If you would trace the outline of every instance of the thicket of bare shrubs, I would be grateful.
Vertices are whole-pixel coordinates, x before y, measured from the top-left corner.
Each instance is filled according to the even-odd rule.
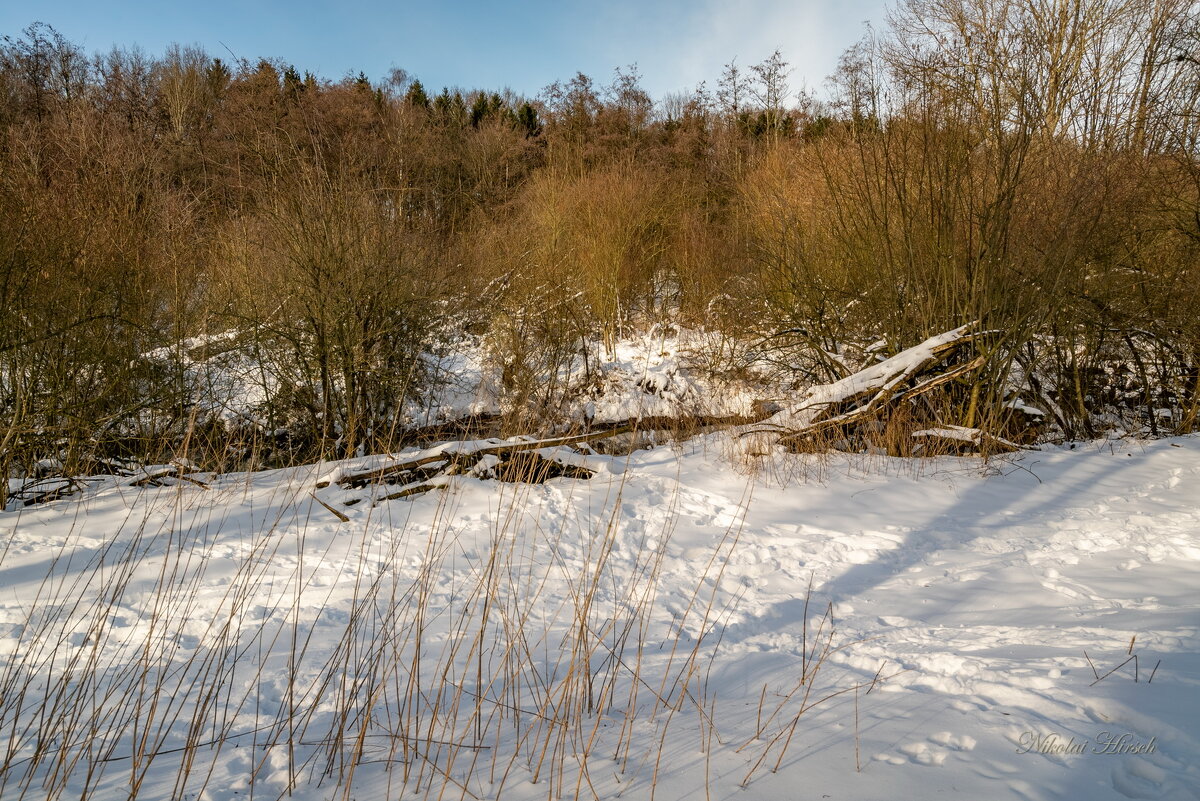
[[[1089,436],[1113,424],[1157,434],[1192,430],[1200,400],[1197,259],[1200,254],[1200,55],[1196,4],[1183,0],[907,0],[894,10],[888,34],[848,49],[826,100],[792,95],[780,54],[744,71],[731,63],[715,88],[653,101],[628,70],[603,87],[581,74],[530,99],[484,91],[430,91],[399,71],[377,85],[360,75],[332,83],[271,60],[225,64],[195,48],[172,47],[160,57],[124,49],[90,57],[43,24],[4,38],[0,59],[0,472],[33,471],[39,459],[58,459],[67,471],[93,469],[104,457],[161,457],[185,438],[205,438],[215,462],[252,453],[274,464],[380,447],[408,425],[400,409],[427,381],[421,356],[455,324],[489,337],[518,428],[545,423],[554,367],[572,364],[589,338],[610,345],[629,329],[655,322],[719,328],[794,371],[797,383],[834,380],[874,341],[890,353],[973,319],[1001,333],[988,341],[986,369],[927,396],[930,417],[999,432],[1009,425],[1014,394],[1046,411],[1061,436]],[[213,424],[179,366],[142,355],[201,334],[233,330],[254,344],[273,373],[261,417],[243,427],[230,451],[231,426]]]

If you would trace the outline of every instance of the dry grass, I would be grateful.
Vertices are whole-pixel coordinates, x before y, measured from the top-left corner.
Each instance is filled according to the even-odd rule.
[[[803,670],[744,743],[708,683],[726,620],[740,597],[722,582],[743,534],[736,520],[715,543],[688,597],[665,628],[660,592],[679,510],[674,496],[660,512],[662,529],[633,537],[621,512],[626,478],[608,483],[599,513],[574,491],[591,485],[572,480],[543,484],[545,464],[528,462],[529,474],[495,484],[486,535],[463,526],[457,490],[437,491],[418,508],[407,501],[355,505],[342,521],[312,492],[308,469],[295,472],[264,496],[262,475],[206,477],[207,490],[186,482],[85,494],[43,509],[77,516],[27,608],[17,647],[0,662],[0,795],[7,799],[107,798],[118,784],[131,797],[194,797],[217,781],[233,780],[256,797],[282,797],[302,786],[325,783],[348,800],[365,779],[428,798],[500,797],[515,786],[540,785],[547,798],[607,798],[614,773],[652,797],[670,755],[693,739],[707,766],[715,753],[743,752],[750,782],[759,770],[779,767],[803,714],[833,693],[815,680],[837,644],[831,609],[808,620]],[[115,531],[93,532],[87,512],[111,509],[118,491],[130,512]],[[258,512],[237,521],[223,517],[253,499]],[[10,517],[13,539],[33,523]],[[555,515],[545,513],[546,498],[558,498]]]

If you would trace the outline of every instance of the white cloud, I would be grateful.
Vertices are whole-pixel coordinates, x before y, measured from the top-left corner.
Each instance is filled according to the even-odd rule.
[[[644,10],[641,22],[643,30],[637,31],[636,9],[630,8],[628,27],[632,34],[612,42],[606,50],[613,57],[626,56],[623,62],[637,60],[646,79],[646,84],[653,94],[695,87],[703,79],[714,85],[724,65],[734,58],[744,68],[761,61],[778,48],[792,67],[791,82],[793,88],[819,89],[836,66],[839,55],[863,35],[863,22],[868,19],[879,28],[884,17],[884,0],[846,0],[836,3],[813,0],[697,0],[687,4],[687,10],[667,18],[660,14],[647,24]]]

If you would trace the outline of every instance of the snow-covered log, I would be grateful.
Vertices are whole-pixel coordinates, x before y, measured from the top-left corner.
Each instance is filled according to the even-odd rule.
[[[690,430],[748,424],[766,417],[765,413],[749,417],[739,416],[640,417],[594,428],[588,431],[547,438],[518,437],[507,440],[489,439],[446,442],[367,469],[347,472],[337,471],[321,478],[316,487],[323,488],[335,483],[347,487],[356,487],[379,482],[397,483],[449,473],[460,472],[486,457],[493,456],[508,460],[519,454],[567,446],[587,444],[631,433],[664,430]]]
[[[971,323],[930,338],[911,348],[832,383],[811,388],[797,402],[748,429],[747,434],[775,433],[782,444],[792,445],[832,430],[845,429],[878,417],[886,410],[979,369],[987,362],[984,356],[978,356],[962,364],[940,369],[965,346],[991,333],[976,330],[978,323]]]

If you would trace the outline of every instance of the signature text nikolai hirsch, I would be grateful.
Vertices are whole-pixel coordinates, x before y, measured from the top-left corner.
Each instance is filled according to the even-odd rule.
[[[1089,739],[1065,738],[1057,733],[1043,734],[1027,731],[1022,733],[1018,741],[1017,754],[1033,753],[1061,756],[1093,754],[1104,755],[1140,755],[1156,753],[1156,737],[1151,737],[1147,742],[1130,733],[1119,734],[1105,731],[1096,736],[1094,744]]]

